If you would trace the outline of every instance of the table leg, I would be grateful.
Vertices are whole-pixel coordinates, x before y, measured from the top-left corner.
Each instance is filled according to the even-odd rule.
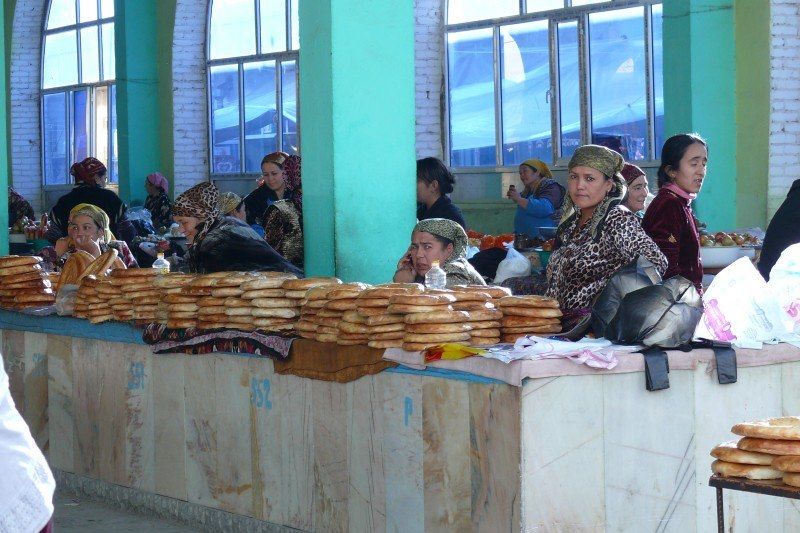
[[[723,490],[721,487],[717,487],[716,490],[717,514],[718,533],[724,533],[725,529],[724,511],[723,498]]]

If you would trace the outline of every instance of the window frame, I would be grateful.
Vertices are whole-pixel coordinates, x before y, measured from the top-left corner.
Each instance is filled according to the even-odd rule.
[[[450,0],[444,0],[444,40],[443,61],[444,83],[443,114],[444,126],[443,147],[445,156],[453,171],[459,173],[510,172],[516,169],[516,165],[505,165],[503,159],[503,100],[501,52],[501,27],[544,20],[548,22],[550,84],[547,93],[549,97],[551,124],[552,159],[554,168],[566,168],[569,158],[561,155],[561,123],[558,32],[558,24],[576,21],[578,36],[581,145],[590,142],[592,132],[591,99],[591,71],[589,41],[590,37],[589,14],[614,11],[635,7],[643,7],[644,65],[646,103],[647,151],[649,159],[632,161],[645,168],[658,166],[659,160],[654,157],[659,149],[655,145],[655,77],[653,71],[654,56],[652,19],[654,5],[662,5],[667,0],[611,0],[580,6],[572,6],[572,0],[563,0],[566,7],[527,13],[527,0],[519,0],[519,11],[517,15],[459,23],[447,24]],[[451,151],[450,81],[449,76],[450,55],[448,37],[450,33],[488,28],[492,29],[495,130],[495,165],[481,166],[452,166]]]
[[[80,0],[75,0],[75,24],[47,29],[53,0],[48,0],[41,33],[39,99],[40,163],[42,171],[41,180],[43,190],[56,190],[70,188],[75,184],[69,183],[69,179],[66,175],[67,184],[47,184],[45,172],[45,119],[44,106],[45,96],[63,93],[66,100],[66,111],[65,115],[67,138],[67,170],[76,162],[74,144],[73,95],[78,91],[86,90],[87,94],[88,122],[86,126],[88,139],[87,154],[96,154],[97,138],[95,126],[97,117],[95,105],[96,101],[95,93],[98,88],[105,87],[108,95],[107,109],[108,113],[108,131],[107,135],[108,161],[104,162],[108,169],[109,187],[118,188],[118,176],[114,173],[113,164],[115,153],[112,114],[111,95],[116,85],[116,75],[111,79],[104,79],[103,42],[103,25],[112,23],[116,32],[115,16],[102,17],[102,0],[96,0],[97,8],[97,19],[80,23]],[[44,89],[46,44],[48,35],[73,31],[76,35],[77,78],[79,83]],[[90,27],[97,27],[98,82],[82,83],[82,63],[81,30]]]
[[[283,64],[293,62],[295,67],[297,142],[299,151],[301,141],[300,118],[299,49],[292,49],[292,7],[298,0],[285,0],[285,10],[284,14],[286,50],[277,52],[261,53],[261,0],[253,0],[255,7],[255,24],[256,54],[216,59],[209,59],[211,55],[211,22],[214,0],[209,0],[206,16],[206,37],[205,41],[207,97],[208,156],[209,176],[212,181],[223,180],[233,180],[258,176],[260,172],[247,172],[246,167],[245,136],[244,66],[249,63],[275,61],[275,82],[276,114],[279,118],[276,130],[276,145],[278,150],[283,150]],[[237,72],[237,86],[239,106],[239,172],[214,172],[214,133],[212,97],[211,68],[217,66],[231,66],[236,64]]]

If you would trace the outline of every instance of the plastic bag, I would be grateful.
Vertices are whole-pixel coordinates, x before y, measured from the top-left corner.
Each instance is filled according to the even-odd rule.
[[[506,258],[501,261],[497,268],[496,274],[494,278],[494,284],[499,284],[507,279],[515,277],[521,277],[530,275],[531,271],[531,265],[530,261],[516,250],[512,246],[508,245]]]
[[[56,296],[55,303],[55,311],[59,316],[72,315],[74,311],[76,297],[79,286],[71,284],[65,284],[59,291]]]
[[[767,285],[769,294],[781,309],[781,317],[785,328],[789,331],[795,333],[800,333],[800,244],[795,244],[785,249],[773,267],[770,273],[770,279]]]
[[[704,296],[704,313],[695,333],[695,337],[730,342],[737,346],[748,346],[764,342],[777,342],[786,337],[789,333],[783,322],[781,307],[768,289],[766,282],[748,258],[740,258],[717,274]]]

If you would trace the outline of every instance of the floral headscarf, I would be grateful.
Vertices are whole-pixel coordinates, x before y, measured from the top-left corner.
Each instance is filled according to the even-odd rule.
[[[105,165],[97,159],[93,157],[86,157],[83,161],[73,164],[70,168],[70,173],[75,179],[75,183],[91,186],[97,186],[95,176],[99,174],[104,175],[107,171]]]
[[[595,145],[584,145],[575,151],[568,165],[570,170],[578,166],[586,166],[597,170],[612,180],[613,185],[611,190],[596,207],[591,220],[589,222],[589,230],[591,237],[594,241],[599,240],[606,216],[610,209],[620,204],[627,191],[625,180],[621,173],[624,163],[623,157],[615,151],[603,146]],[[576,208],[569,194],[566,194],[562,208],[563,214],[557,233],[558,242],[563,242],[563,235],[566,230],[580,214]]]
[[[301,167],[301,157],[296,155],[290,155],[283,152],[274,152],[264,157],[262,164],[269,162],[274,164],[283,170],[286,187],[287,191],[286,198],[290,199],[300,213],[302,213],[302,190]],[[258,187],[265,185],[266,181],[263,178],[258,181]]]
[[[70,212],[69,218],[70,222],[77,216],[89,216],[103,232],[103,242],[107,244],[115,239],[110,229],[110,220],[107,214],[100,208],[94,205],[86,203],[82,203],[75,206]]]
[[[441,237],[445,238],[453,242],[453,251],[449,258],[444,262],[446,264],[459,259],[465,259],[467,250],[468,242],[467,235],[462,226],[452,220],[440,218],[432,218],[424,220],[418,222],[412,232],[426,232]]]
[[[147,182],[156,187],[160,189],[163,193],[168,193],[169,187],[166,177],[159,172],[149,174],[146,178]]]
[[[177,198],[173,206],[173,216],[192,217],[199,219],[198,232],[193,241],[193,246],[199,244],[204,238],[208,232],[221,218],[219,207],[219,191],[213,183],[203,182],[194,186],[183,193]]]

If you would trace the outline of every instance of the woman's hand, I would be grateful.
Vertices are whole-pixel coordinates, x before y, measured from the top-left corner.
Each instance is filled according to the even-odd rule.
[[[403,283],[413,283],[417,275],[416,270],[415,272],[411,258],[411,250],[410,247],[398,263],[395,275],[394,276],[393,281]]]
[[[506,195],[507,197],[508,198],[518,203],[521,198],[521,195],[516,189],[515,185],[511,184],[513,185],[510,185]]]
[[[77,249],[85,251],[91,255],[96,258],[100,256],[102,252],[99,245],[99,238],[97,241],[88,236],[82,235],[84,236],[76,236],[74,239],[75,244]]]

